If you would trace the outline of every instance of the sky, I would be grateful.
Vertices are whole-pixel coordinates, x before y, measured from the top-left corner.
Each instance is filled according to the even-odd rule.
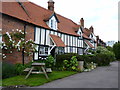
[[[61,15],[70,19],[76,23],[79,24],[81,18],[84,18],[84,25],[87,29],[88,28],[91,26],[95,27],[94,28],[94,32],[96,36],[99,35],[99,36],[104,42],[111,41],[118,41],[118,3],[120,0],[53,0],[55,3],[55,12]],[[35,3],[47,9],[48,3],[47,5],[48,0],[28,0]]]

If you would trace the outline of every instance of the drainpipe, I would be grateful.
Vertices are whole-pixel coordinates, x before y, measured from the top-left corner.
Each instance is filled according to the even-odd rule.
[[[22,53],[22,63],[24,66],[25,62],[24,53],[25,48],[23,48]],[[26,34],[25,31],[26,33],[26,28],[27,24],[25,24],[24,27],[24,41],[25,39]]]

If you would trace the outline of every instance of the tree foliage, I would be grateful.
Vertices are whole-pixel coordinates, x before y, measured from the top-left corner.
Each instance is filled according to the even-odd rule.
[[[120,42],[116,42],[113,47],[113,50],[115,54],[116,59],[120,59]]]

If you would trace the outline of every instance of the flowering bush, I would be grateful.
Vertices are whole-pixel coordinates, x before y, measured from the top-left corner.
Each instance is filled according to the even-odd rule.
[[[11,33],[7,32],[5,33],[7,34],[3,34],[4,42],[2,42],[2,47],[3,51],[4,55],[3,53],[3,58],[6,58],[6,55],[5,54],[9,53],[13,53],[14,50],[17,50],[19,52],[23,51],[23,49],[25,54],[30,56],[32,53],[36,51],[35,49],[35,45],[33,41],[34,40],[29,39],[31,40],[25,40],[25,34],[28,32],[24,32],[21,30],[16,29],[16,31],[14,30],[13,29]]]

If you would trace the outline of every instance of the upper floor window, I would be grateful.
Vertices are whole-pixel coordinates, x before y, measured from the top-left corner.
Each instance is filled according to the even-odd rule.
[[[53,20],[51,20],[51,27],[53,30]]]

